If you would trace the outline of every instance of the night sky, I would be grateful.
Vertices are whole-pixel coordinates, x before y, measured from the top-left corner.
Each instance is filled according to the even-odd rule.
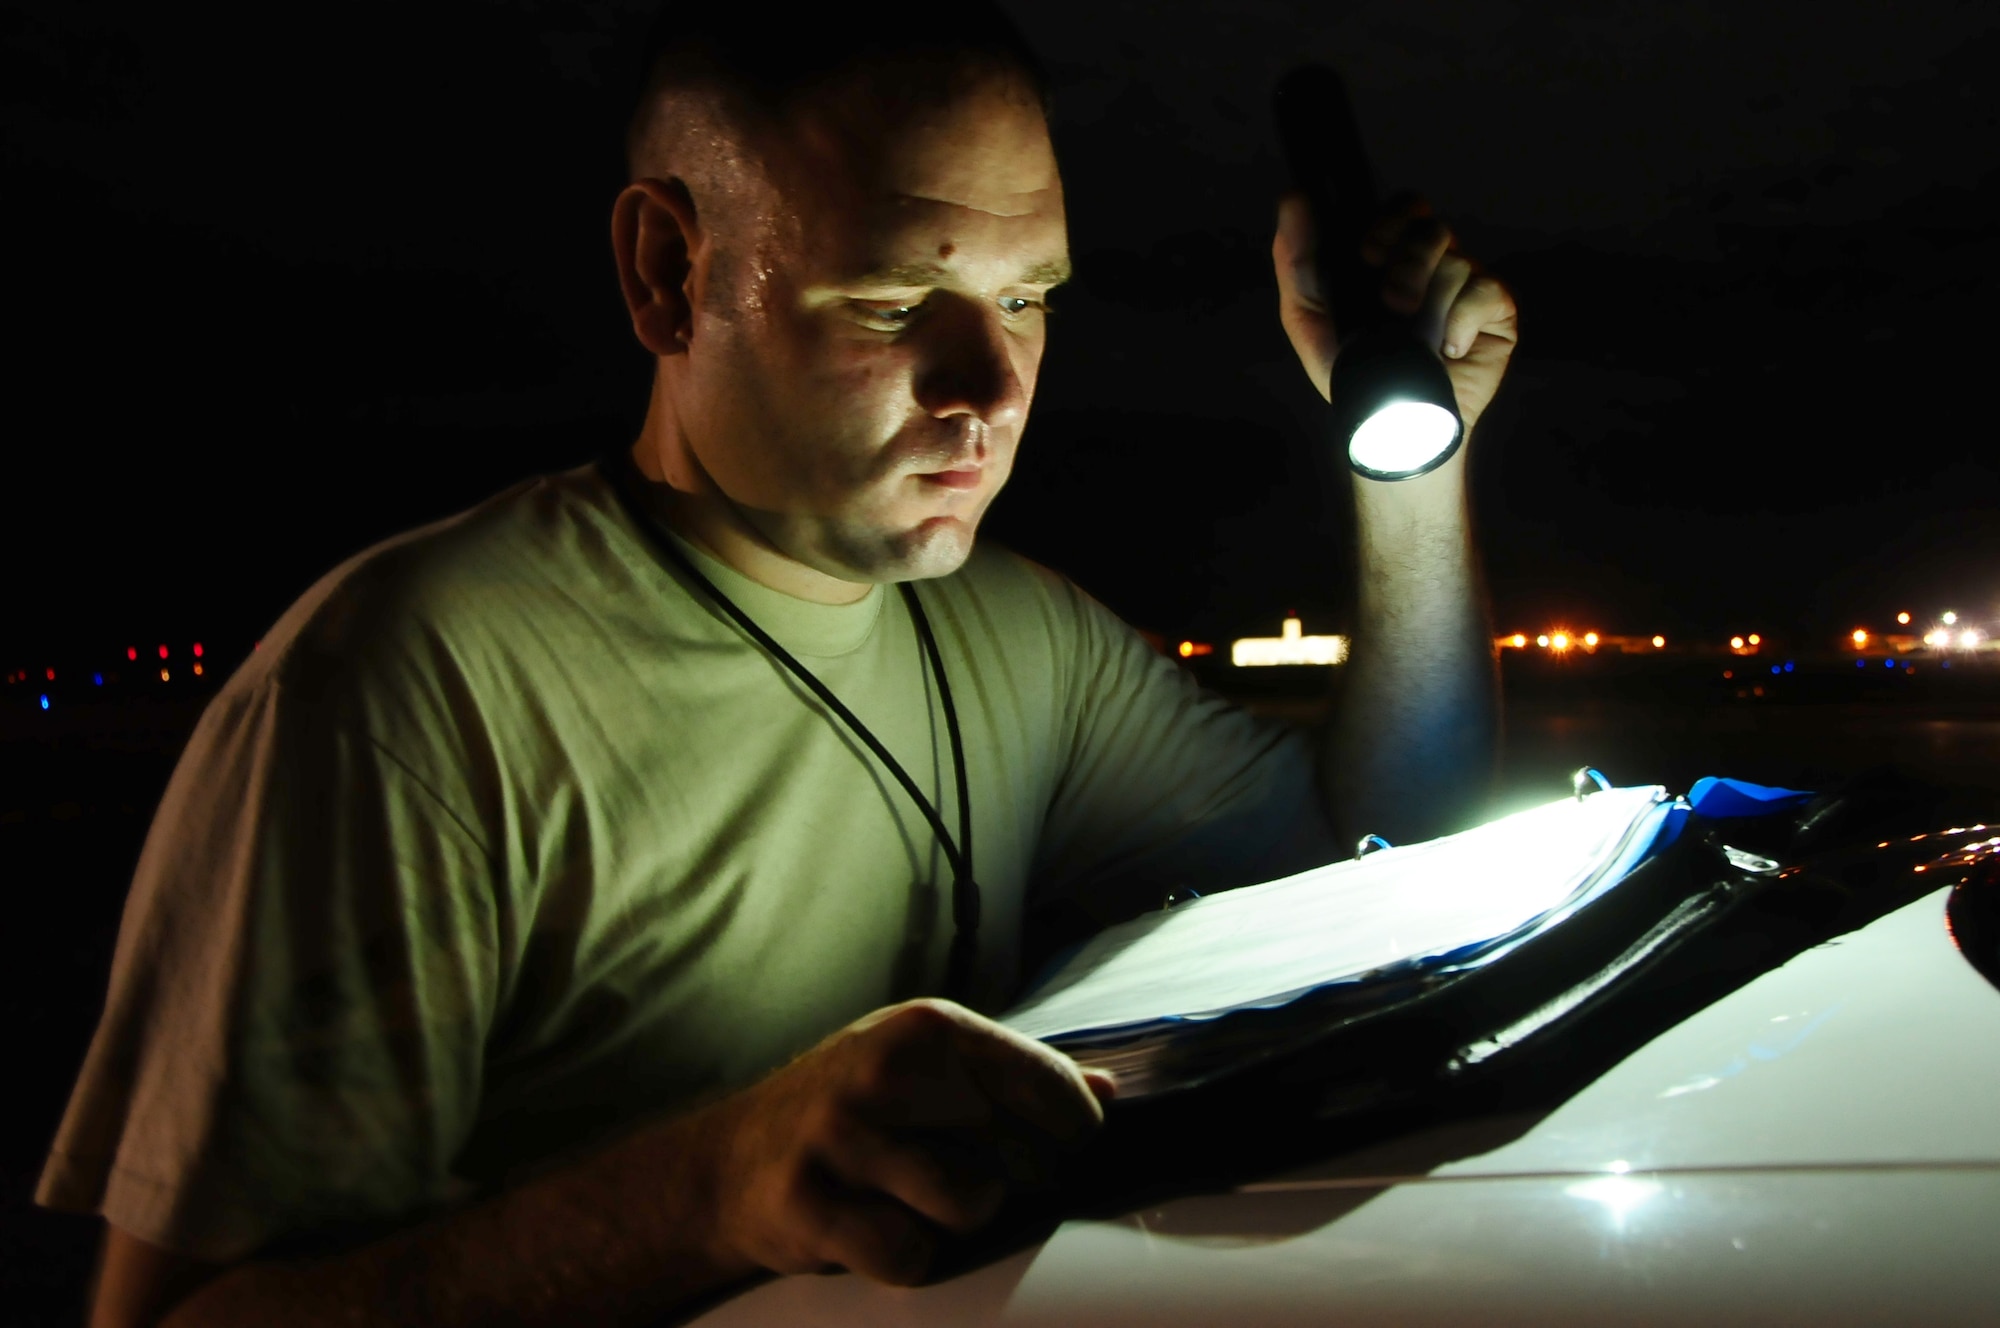
[[[1717,634],[1759,628],[1809,641],[1910,608],[2000,618],[2000,527],[1990,365],[2000,325],[1994,265],[2000,10],[1990,4],[1694,3],[1065,3],[1019,0],[1011,6],[1052,66],[1078,280],[1059,295],[1043,382],[1013,485],[990,514],[988,533],[1065,571],[1142,627],[1207,638],[1269,628],[1285,608],[1332,629],[1349,615],[1348,512],[1318,476],[1314,396],[1278,330],[1267,246],[1282,171],[1266,105],[1276,76],[1305,57],[1342,67],[1385,183],[1420,187],[1521,301],[1524,347],[1473,449],[1478,518],[1500,627]],[[651,372],[619,305],[606,234],[640,2],[212,7],[7,1],[0,9],[7,352],[0,550],[7,571],[0,653],[107,647],[141,635],[252,637],[320,573],[369,542],[630,439]]]

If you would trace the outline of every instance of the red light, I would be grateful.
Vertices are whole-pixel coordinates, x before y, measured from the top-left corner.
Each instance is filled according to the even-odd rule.
[[[136,661],[138,651],[134,648],[128,647],[127,654],[128,661]]]
[[[44,671],[47,681],[54,681],[56,676],[54,668],[49,668]]]
[[[165,659],[169,657],[169,647],[163,644],[158,647],[158,654],[161,659]]]
[[[193,655],[198,658],[202,657],[203,653],[203,648],[200,642],[193,643],[192,651]]]

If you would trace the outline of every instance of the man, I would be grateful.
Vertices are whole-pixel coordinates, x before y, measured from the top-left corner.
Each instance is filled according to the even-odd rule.
[[[533,483],[344,564],[292,608],[206,714],[160,809],[128,906],[106,1012],[44,1178],[40,1199],[109,1220],[94,1324],[636,1322],[753,1273],[845,1267],[890,1282],[921,1279],[941,1234],[973,1230],[1098,1126],[1113,1083],[988,1020],[1017,987],[1027,913],[1105,922],[1157,902],[1163,881],[1232,886],[1327,860],[1359,829],[1422,830],[1412,807],[1470,807],[1489,756],[1492,666],[1467,532],[1462,458],[1415,482],[1358,485],[1363,613],[1339,717],[1314,743],[1210,699],[1068,582],[973,538],[1014,459],[1046,339],[1046,295],[1069,272],[1063,205],[1034,58],[999,13],[972,3],[943,14],[908,6],[796,19],[775,48],[753,14],[671,17],[630,135],[631,182],[615,203],[612,244],[634,332],[658,362],[649,415],[629,457]],[[1419,316],[1445,348],[1468,428],[1494,391],[1512,345],[1512,302],[1407,209],[1370,240],[1389,303]],[[1305,216],[1288,200],[1274,244],[1285,330],[1323,391],[1338,341],[1314,294]]]

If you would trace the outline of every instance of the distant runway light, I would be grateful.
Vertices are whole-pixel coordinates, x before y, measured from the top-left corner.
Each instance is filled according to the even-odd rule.
[[[1751,633],[1747,638],[1748,643],[1752,646],[1757,646],[1761,644],[1761,636],[1755,633]]]
[[[1947,626],[1955,625],[1958,620],[1958,615],[1952,611],[1945,611],[1941,617],[1941,621]]]
[[[1667,639],[1662,635],[1655,635],[1652,639],[1652,643],[1655,648],[1664,648]]]
[[[1536,639],[1537,646],[1541,648],[1547,648],[1550,644],[1550,637],[1546,634],[1539,634]]]
[[[1593,632],[1587,632],[1583,639],[1584,646],[1593,648],[1599,643],[1599,637],[1597,633]]]
[[[1743,638],[1739,636],[1730,638],[1730,645],[1732,649],[1740,650],[1745,647],[1745,642]]]
[[[1869,635],[1865,629],[1857,628],[1851,633],[1853,644],[1857,649],[1865,647],[1869,639]]]
[[[1908,625],[1911,620],[1910,612],[1904,611],[1897,614],[1897,622],[1902,625]]]

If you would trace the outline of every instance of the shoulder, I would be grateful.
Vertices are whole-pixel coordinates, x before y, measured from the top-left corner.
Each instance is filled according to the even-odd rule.
[[[634,575],[630,543],[593,466],[523,481],[463,512],[392,537],[363,550],[325,574],[285,611],[225,687],[223,699],[279,691],[342,711],[349,702],[389,715],[415,707],[428,711],[473,699],[505,683],[506,660],[563,636],[562,620],[589,613],[583,603],[597,594],[616,594],[605,582]]]
[[[1074,643],[1081,634],[1132,631],[1117,616],[1068,577],[997,543],[982,540],[959,571],[935,583],[938,595],[955,604],[962,603],[978,617],[1015,632],[1037,629]]]

